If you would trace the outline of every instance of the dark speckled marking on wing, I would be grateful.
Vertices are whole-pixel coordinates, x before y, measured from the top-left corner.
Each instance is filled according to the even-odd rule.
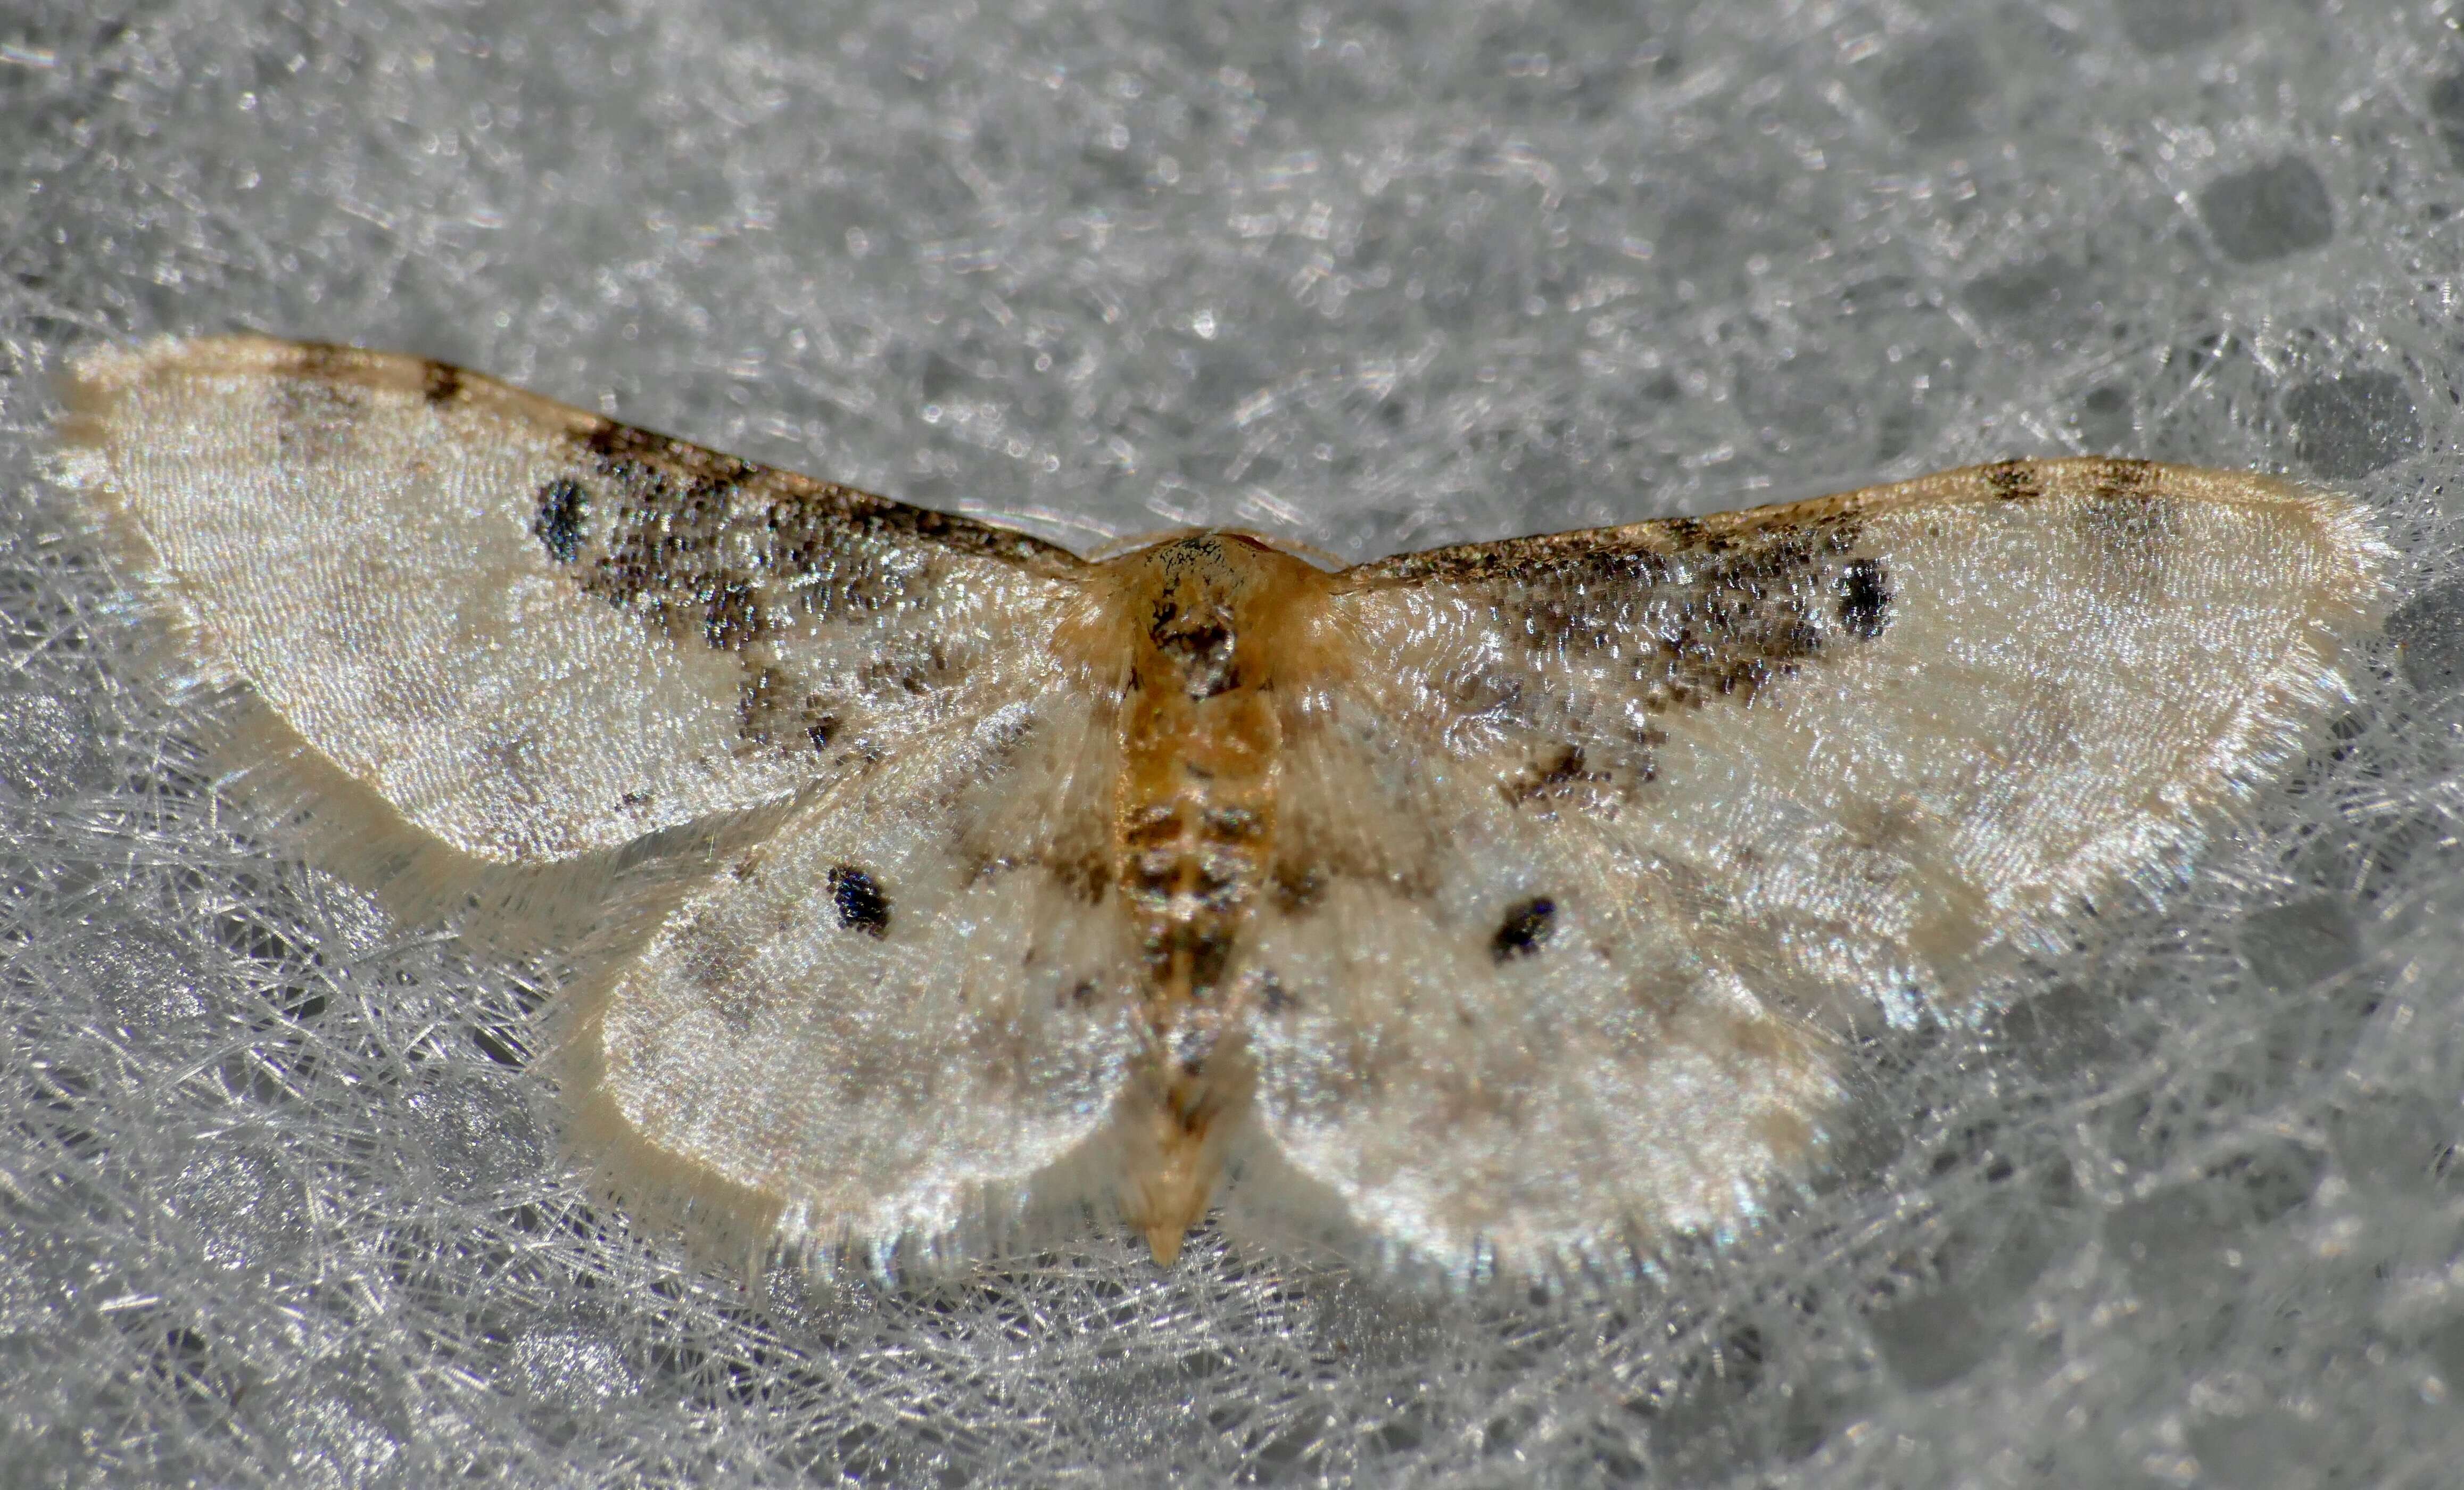
[[[763,632],[763,616],[754,594],[754,574],[732,566],[720,552],[736,519],[735,495],[754,469],[740,461],[610,423],[584,433],[577,443],[590,454],[588,506],[594,516],[593,552],[580,580],[584,589],[679,639],[697,633],[717,649],[738,650]]]
[[[307,464],[331,459],[347,447],[348,431],[357,426],[356,416],[370,404],[369,389],[334,374],[342,350],[325,345],[305,345],[296,349],[296,375],[275,382],[270,395],[277,415],[275,425],[276,448],[285,464]]]
[[[2111,566],[2118,582],[2128,585],[2128,592],[2147,600],[2160,586],[2177,542],[2174,507],[2159,499],[2158,468],[2145,460],[2111,459],[2098,462],[2091,471],[2088,499],[2079,505],[2077,518],[2079,530]]]
[[[571,431],[574,466],[538,489],[529,530],[551,560],[569,569],[580,587],[679,645],[695,645],[737,656],[744,667],[738,736],[747,751],[829,755],[866,698],[915,696],[960,681],[947,649],[929,638],[882,632],[860,672],[830,686],[797,675],[792,638],[808,628],[871,624],[889,616],[928,607],[947,581],[950,560],[987,557],[1052,575],[1076,568],[1076,559],[1031,537],[769,469],[627,425],[597,419]]]
[[[802,688],[781,669],[766,663],[750,668],[741,690],[739,733],[745,740],[760,747],[793,750],[801,743],[824,755],[842,730],[839,707],[826,693]]]
[[[1982,473],[1989,488],[1996,497],[2008,501],[2031,501],[2042,496],[2045,489],[2036,463],[2025,460],[2010,460],[1985,467]]]
[[[1889,569],[1881,559],[1868,558],[1850,560],[1835,584],[1840,622],[1857,638],[1867,641],[1879,639],[1889,626],[1894,594]]]
[[[1566,535],[1432,551],[1378,565],[1379,579],[1465,583],[1496,595],[1509,632],[1529,649],[1580,661],[1611,656],[1627,663],[1629,679],[1644,685],[1652,711],[1698,707],[1713,697],[1750,699],[1754,690],[1819,652],[1841,630],[1867,641],[1887,627],[1887,602],[1857,605],[1854,620],[1840,610],[1852,588],[1870,602],[1876,571],[1855,553],[1861,532],[1853,513],[1828,518],[1782,528],[1680,518],[1648,526],[1622,543],[1603,542],[1603,535]]]
[[[1511,807],[1614,818],[1633,804],[1658,776],[1655,750],[1666,742],[1661,715],[1750,702],[1763,688],[1793,675],[1833,646],[1856,646],[1881,637],[1893,624],[1893,580],[1883,560],[1859,551],[1863,527],[1852,509],[1792,523],[1681,518],[1606,534],[1566,535],[1437,551],[1362,567],[1388,582],[1455,585],[1491,604],[1512,649],[1473,661],[1456,675],[1453,707],[1519,743],[1498,784]],[[1602,700],[1631,701],[1633,712]]]
[[[536,514],[530,529],[554,561],[570,565],[578,559],[590,499],[581,484],[569,477],[559,477],[541,486],[537,494]]]
[[[451,402],[460,395],[465,381],[462,370],[451,364],[431,361],[425,364],[422,394],[427,404],[437,405]]]
[[[1518,807],[1531,801],[1559,802],[1573,797],[1585,786],[1597,786],[1614,779],[1611,773],[1590,763],[1584,747],[1573,744],[1557,744],[1545,759],[1535,759],[1499,788],[1509,805]]]
[[[2153,462],[2133,458],[2107,458],[2096,463],[2091,479],[2092,490],[2101,497],[2144,497],[2156,493],[2158,468]]]

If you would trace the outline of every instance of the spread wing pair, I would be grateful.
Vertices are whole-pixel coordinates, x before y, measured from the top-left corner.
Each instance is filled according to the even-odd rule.
[[[2216,806],[2295,748],[2345,645],[2374,615],[2383,547],[2351,503],[2262,478],[2123,461],[2010,462],[1783,508],[1441,550],[1313,576],[1309,645],[1211,638],[1276,699],[1272,844],[1258,885],[1233,887],[1232,1063],[1253,1086],[1224,1140],[1237,1171],[1290,1174],[1377,1244],[1454,1269],[1542,1273],[1728,1221],[1819,1145],[1848,1028],[1964,999],[2081,896],[2176,868]],[[207,679],[249,686],[281,723],[253,747],[324,774],[326,824],[386,843],[450,891],[505,868],[605,862],[645,840],[697,846],[630,918],[610,916],[574,994],[565,1080],[582,1133],[621,1189],[809,1247],[926,1245],[1135,1157],[1121,1136],[1161,1054],[1130,906],[1117,738],[1131,670],[1105,639],[1149,624],[1111,561],[661,439],[419,359],[231,337],[94,354],[77,365],[64,437],[71,477],[100,500]]]

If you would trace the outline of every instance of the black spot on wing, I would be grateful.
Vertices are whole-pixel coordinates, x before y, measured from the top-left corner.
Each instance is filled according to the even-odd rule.
[[[870,875],[853,865],[838,865],[828,870],[827,885],[841,927],[864,932],[878,939],[886,936],[891,915],[890,900]]]
[[[1491,955],[1496,962],[1503,964],[1519,957],[1534,956],[1552,931],[1556,907],[1551,899],[1538,897],[1510,906],[1491,941]]]
[[[1879,638],[1889,626],[1894,595],[1887,567],[1878,559],[1858,559],[1847,563],[1834,585],[1838,597],[1837,612],[1842,624],[1854,635],[1865,641]]]
[[[600,421],[569,436],[579,460],[576,478],[550,485],[573,489],[581,500],[565,505],[589,516],[593,553],[580,578],[583,589],[678,640],[696,632],[714,648],[738,649],[762,635],[766,619],[755,598],[759,570],[775,567],[776,553],[758,554],[752,571],[740,566],[729,535],[754,515],[738,510],[746,485],[760,470],[736,458],[613,422]],[[561,561],[581,557],[579,522],[561,526],[545,517],[548,489],[542,489],[542,519],[534,529]],[[574,541],[557,546],[566,531]]]
[[[560,563],[573,563],[579,559],[583,536],[583,526],[589,509],[589,498],[581,485],[570,478],[560,477],[539,487],[531,532],[539,540],[551,559]]]

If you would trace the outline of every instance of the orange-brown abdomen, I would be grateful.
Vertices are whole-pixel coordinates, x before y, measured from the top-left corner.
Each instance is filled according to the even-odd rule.
[[[1272,862],[1281,723],[1278,690],[1316,649],[1308,643],[1329,586],[1325,575],[1302,560],[1239,535],[1198,532],[1110,560],[1115,614],[1133,661],[1120,712],[1114,800],[1115,874],[1138,933],[1143,1013],[1150,1039],[1129,1100],[1143,1108],[1129,1126],[1135,1146],[1122,1204],[1162,1262],[1171,1260],[1186,1229],[1202,1216],[1220,1170],[1219,1142],[1247,1101],[1251,1072],[1238,1035],[1249,997],[1241,975],[1239,938]]]

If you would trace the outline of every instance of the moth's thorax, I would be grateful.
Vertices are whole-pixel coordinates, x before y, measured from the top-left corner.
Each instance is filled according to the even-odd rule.
[[[1316,635],[1331,584],[1325,572],[1246,537],[1209,532],[1173,538],[1105,563],[1113,633],[1130,660],[1119,718],[1113,832],[1116,882],[1129,903],[1140,953],[1139,984],[1151,1043],[1143,1084],[1153,1098],[1154,1151],[1133,1183],[1144,1194],[1130,1207],[1152,1237],[1174,1237],[1201,1212],[1215,1176],[1211,1134],[1220,1133],[1246,1099],[1245,1058],[1236,1041],[1250,1002],[1237,953],[1239,937],[1273,860],[1282,697],[1320,662]]]

